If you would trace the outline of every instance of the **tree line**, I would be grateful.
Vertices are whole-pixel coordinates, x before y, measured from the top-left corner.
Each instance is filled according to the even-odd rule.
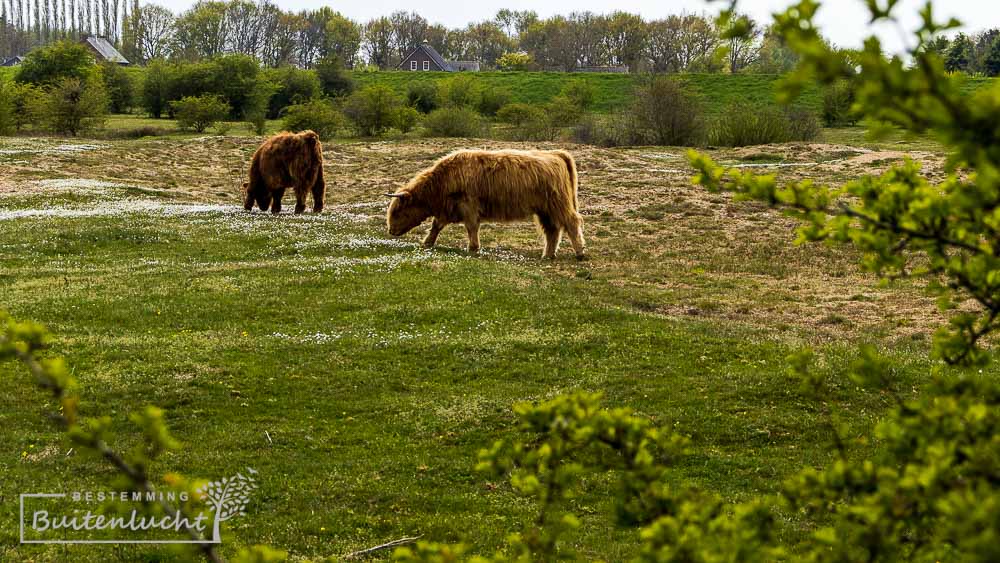
[[[389,70],[425,40],[447,59],[477,61],[485,68],[511,70],[571,70],[583,67],[625,67],[632,71],[681,72],[689,71],[710,72],[756,70],[762,72],[784,72],[796,61],[778,37],[756,23],[748,36],[726,41],[712,18],[694,14],[680,14],[650,21],[623,11],[601,14],[579,12],[542,19],[535,11],[499,10],[493,18],[453,29],[430,21],[415,12],[400,11],[364,22],[354,21],[328,7],[295,12],[283,10],[268,0],[200,1],[179,15],[160,5],[127,0],[0,0],[0,56],[23,54],[34,47],[93,34],[107,37],[131,61],[142,65],[159,58],[193,62],[225,54],[247,54],[272,67],[291,65],[308,68],[330,55],[338,57],[349,68],[366,66]]]

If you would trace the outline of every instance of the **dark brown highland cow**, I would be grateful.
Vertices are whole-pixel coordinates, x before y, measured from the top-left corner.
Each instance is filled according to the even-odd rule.
[[[562,232],[566,231],[579,260],[585,258],[585,246],[577,198],[577,172],[573,157],[566,150],[528,151],[507,150],[495,151],[460,150],[443,157],[431,167],[420,172],[396,193],[385,194],[393,199],[387,212],[387,224],[390,235],[402,236],[429,217],[434,217],[430,231],[424,240],[424,246],[433,247],[441,230],[450,223],[463,223],[467,229],[470,253],[480,249],[479,228],[482,221],[516,221],[536,217],[545,235],[543,258],[555,258]]]
[[[300,214],[305,210],[307,193],[311,191],[313,196],[313,212],[320,213],[324,207],[325,185],[322,168],[323,162],[322,147],[317,134],[311,130],[296,134],[284,132],[267,139],[254,153],[250,170],[250,181],[244,183],[245,199],[244,206],[247,211],[251,210],[255,202],[260,210],[265,211],[270,207],[272,213],[278,214],[281,209],[281,200],[286,189],[290,187],[296,192],[295,214]]]

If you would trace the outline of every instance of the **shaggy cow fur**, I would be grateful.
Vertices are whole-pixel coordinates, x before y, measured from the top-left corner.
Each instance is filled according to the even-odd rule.
[[[262,212],[270,208],[272,213],[279,214],[285,189],[291,187],[296,195],[295,214],[305,211],[307,193],[311,191],[313,196],[313,212],[320,213],[324,207],[325,185],[322,168],[323,162],[322,147],[317,134],[311,130],[296,134],[284,132],[267,139],[254,153],[250,170],[250,181],[243,184],[245,195],[244,208],[251,211],[255,201]]]
[[[429,217],[433,217],[432,227],[424,240],[424,246],[433,247],[441,230],[450,223],[463,223],[467,230],[470,253],[479,250],[479,226],[482,221],[515,221],[536,217],[545,235],[543,258],[554,258],[560,242],[562,231],[566,231],[578,258],[585,258],[585,246],[582,230],[582,218],[578,212],[576,166],[573,158],[567,151],[524,151],[510,150],[494,151],[460,150],[443,157],[432,166],[420,172],[396,193],[386,195],[393,198],[387,213],[387,224],[390,235],[402,236]]]

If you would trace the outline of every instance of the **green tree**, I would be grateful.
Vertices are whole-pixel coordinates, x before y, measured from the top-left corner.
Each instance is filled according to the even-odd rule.
[[[354,91],[355,85],[350,73],[345,67],[343,60],[338,55],[329,55],[317,62],[315,66],[321,89],[324,95],[331,97],[338,97],[348,95]]]
[[[351,95],[346,102],[344,112],[357,128],[360,133],[365,136],[379,136],[394,125],[394,121],[402,102],[398,95],[390,88],[381,84],[375,84],[367,87]]]
[[[42,96],[32,103],[32,113],[50,130],[57,133],[75,136],[85,130],[94,128],[102,123],[108,111],[108,97],[99,78],[94,76],[83,80],[75,77],[64,78],[47,89]]]
[[[984,70],[987,75],[993,77],[1000,76],[1000,36],[994,40],[991,46],[984,62]]]
[[[94,59],[90,52],[81,44],[71,41],[60,41],[47,46],[37,48],[28,53],[24,61],[18,68],[15,78],[17,82],[46,86],[54,85],[60,82],[65,78],[73,78],[85,80],[90,76],[94,68]]]
[[[951,44],[946,53],[944,65],[946,70],[950,72],[963,72],[968,70],[969,63],[972,52],[972,45],[969,39],[964,33],[960,33]]]
[[[141,105],[152,117],[159,118],[169,109],[171,77],[172,68],[162,60],[154,60],[147,66],[141,88]]]
[[[276,89],[269,102],[268,117],[274,119],[279,117],[283,109],[294,104],[300,104],[321,96],[322,91],[319,78],[315,72],[296,68],[291,66],[284,66],[279,68],[270,70],[266,74],[266,79],[275,85]]]
[[[9,135],[15,132],[17,129],[15,114],[16,109],[16,96],[15,87],[10,81],[0,80],[0,135]]]
[[[127,113],[132,109],[136,96],[136,85],[130,74],[122,67],[114,63],[105,62],[100,65],[100,75],[109,100],[109,108],[112,113]]]
[[[531,56],[527,53],[513,52],[509,52],[503,54],[497,61],[497,69],[503,71],[525,71],[530,69],[534,62]]]
[[[171,103],[179,127],[183,129],[192,129],[200,134],[210,127],[223,120],[230,114],[231,108],[224,100],[216,96],[204,95],[186,97]]]

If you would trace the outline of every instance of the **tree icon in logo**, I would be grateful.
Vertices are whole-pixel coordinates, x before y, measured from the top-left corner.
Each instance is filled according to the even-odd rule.
[[[244,511],[250,499],[250,494],[258,487],[253,476],[258,472],[251,468],[247,468],[248,476],[238,473],[229,479],[224,478],[219,481],[210,482],[196,490],[209,505],[215,515],[213,530],[213,543],[221,543],[220,524],[238,515],[245,515]]]

